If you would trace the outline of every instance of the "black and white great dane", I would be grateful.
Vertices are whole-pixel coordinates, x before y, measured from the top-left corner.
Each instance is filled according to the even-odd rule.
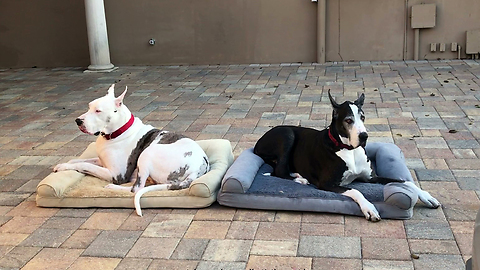
[[[328,92],[329,98],[333,108],[332,121],[329,128],[320,131],[315,129],[295,126],[277,126],[266,132],[257,142],[254,148],[254,153],[259,156],[268,164],[274,168],[272,175],[282,178],[291,179],[302,184],[310,183],[320,189],[339,193],[353,199],[359,206],[366,219],[373,221],[380,221],[380,216],[375,206],[371,203],[357,190],[345,186],[357,179],[364,181],[383,183],[396,182],[401,182],[411,186],[417,193],[420,200],[429,207],[436,208],[440,206],[439,202],[427,192],[422,190],[412,182],[378,177],[372,177],[372,169],[364,148],[366,144],[368,136],[364,123],[365,117],[362,108],[365,97],[363,93],[358,99],[353,102],[346,101],[339,105]]]
[[[146,192],[156,190],[172,190],[188,188],[192,181],[209,171],[209,164],[208,157],[200,146],[194,140],[178,134],[156,129],[150,125],[143,124],[141,120],[133,115],[123,102],[127,89],[117,98],[114,94],[114,84],[109,89],[107,95],[89,103],[89,110],[75,120],[78,127],[82,132],[92,135],[97,135],[96,148],[97,158],[87,159],[77,159],[55,166],[54,171],[75,170],[82,173],[94,176],[112,183],[105,188],[120,189],[128,189],[135,193],[134,204],[137,212],[141,217],[140,198]],[[146,182],[149,177],[158,185],[145,186]],[[122,184],[134,181],[133,187],[120,186]]]

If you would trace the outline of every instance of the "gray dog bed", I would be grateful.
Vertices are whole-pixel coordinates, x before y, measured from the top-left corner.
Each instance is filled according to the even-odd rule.
[[[359,207],[353,200],[340,194],[321,190],[312,185],[302,185],[290,180],[282,179],[277,177],[263,175],[273,171],[272,167],[267,164],[258,156],[253,153],[253,148],[243,151],[226,173],[222,181],[221,189],[216,199],[221,205],[233,207],[272,210],[310,211],[317,212],[337,213],[349,215],[364,216]],[[379,211],[381,218],[392,219],[410,219],[413,214],[413,208],[418,198],[416,193],[408,186],[402,183],[390,183],[386,185],[367,183],[355,181],[348,186],[359,190]],[[400,149],[393,144],[385,143],[369,143],[366,148],[367,154],[372,163],[374,169],[378,176],[404,180],[413,181],[411,174],[405,164],[404,157]]]

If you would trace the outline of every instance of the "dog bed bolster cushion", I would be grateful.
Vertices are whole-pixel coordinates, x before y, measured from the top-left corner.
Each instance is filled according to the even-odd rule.
[[[47,207],[108,207],[133,208],[133,194],[129,191],[108,189],[104,188],[109,182],[71,170],[50,174],[39,183],[37,187],[37,191],[36,202],[38,206]],[[199,208],[206,207],[213,203],[216,199],[217,194],[220,187],[222,178],[233,161],[233,156],[230,141],[221,139],[196,141],[202,148],[208,156],[211,168],[209,172],[193,181],[189,188],[181,190],[159,191],[148,192],[142,196],[141,201],[142,208]],[[91,143],[79,158],[92,158],[96,156],[95,143]],[[127,186],[132,184],[128,182]]]
[[[273,171],[272,167],[264,163],[260,157],[254,154],[252,148],[244,150],[224,176],[221,189],[217,199],[220,204],[233,207],[275,210],[284,210],[307,211],[337,213],[364,216],[359,207],[352,199],[337,193],[320,190],[312,185],[303,185],[290,180],[267,175]],[[407,219],[413,215],[413,207],[418,198],[415,192],[408,186],[401,183],[390,183],[385,185],[355,181],[348,186],[358,190],[371,202],[375,205],[382,218]],[[376,172],[379,176],[410,181],[414,181],[406,165],[400,149],[396,145],[385,143],[369,143],[366,148],[368,156]]]

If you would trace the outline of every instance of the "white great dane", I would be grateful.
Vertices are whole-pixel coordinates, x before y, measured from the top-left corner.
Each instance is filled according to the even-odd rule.
[[[108,94],[89,103],[89,110],[77,118],[75,121],[81,131],[88,134],[97,136],[96,145],[97,158],[87,159],[77,159],[55,166],[54,171],[75,170],[82,173],[94,176],[113,183],[106,186],[106,188],[121,189],[128,189],[135,193],[134,204],[138,215],[142,215],[140,205],[140,197],[146,192],[156,190],[172,190],[188,188],[192,181],[209,171],[210,165],[207,156],[201,147],[193,140],[178,134],[156,129],[150,125],[143,124],[141,120],[133,115],[123,102],[127,89],[117,98],[114,94],[114,84],[108,89]],[[146,181],[149,176],[157,185],[145,187]],[[135,181],[132,187],[119,186],[122,184]]]

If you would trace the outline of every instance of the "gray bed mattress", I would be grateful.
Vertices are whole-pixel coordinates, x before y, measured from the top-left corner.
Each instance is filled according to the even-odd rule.
[[[321,190],[312,185],[303,185],[290,180],[284,179],[264,174],[272,172],[272,167],[264,163],[262,159],[253,153],[253,148],[243,151],[226,173],[223,179],[222,184],[217,200],[221,205],[240,208],[275,210],[306,211],[317,212],[336,213],[349,215],[364,216],[359,207],[353,200],[340,194]],[[410,219],[413,213],[413,208],[418,199],[416,193],[407,185],[400,183],[390,183],[386,185],[367,183],[355,181],[348,186],[361,191],[366,199],[373,203],[379,212],[382,219]],[[405,164],[403,155],[400,149],[395,145],[386,143],[369,143],[366,148],[367,154],[378,176],[413,181],[411,174]]]

